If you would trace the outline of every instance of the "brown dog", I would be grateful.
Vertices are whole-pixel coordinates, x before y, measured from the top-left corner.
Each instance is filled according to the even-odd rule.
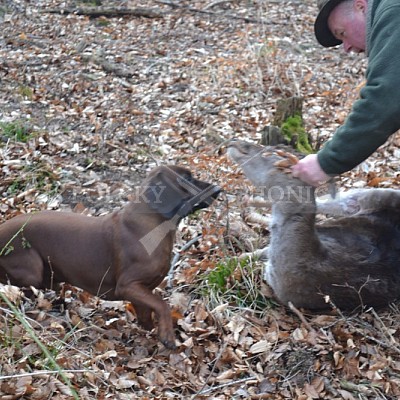
[[[139,323],[148,330],[153,329],[152,310],[158,318],[158,331],[161,342],[168,348],[175,348],[175,338],[172,319],[168,305],[152,291],[165,277],[169,269],[170,258],[178,222],[193,211],[208,207],[221,191],[219,187],[193,178],[187,169],[176,166],[162,166],[153,170],[141,186],[140,194],[122,209],[105,216],[93,217],[67,212],[44,211],[16,217],[0,225],[0,281],[23,286],[33,286],[39,288],[49,288],[60,282],[67,282],[91,293],[112,300],[128,300],[134,305]]]

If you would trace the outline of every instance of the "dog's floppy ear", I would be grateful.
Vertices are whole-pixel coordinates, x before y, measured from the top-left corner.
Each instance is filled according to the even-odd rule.
[[[185,203],[186,198],[185,194],[182,190],[178,181],[179,176],[176,172],[165,169],[162,169],[155,174],[150,180],[148,185],[145,190],[145,196],[150,207],[151,208],[158,213],[169,219],[174,217],[178,211]]]

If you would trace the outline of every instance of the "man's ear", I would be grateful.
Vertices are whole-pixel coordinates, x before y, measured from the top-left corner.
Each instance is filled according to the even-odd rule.
[[[145,196],[147,200],[149,207],[158,213],[169,219],[173,217],[184,203],[185,199],[183,193],[180,189],[179,183],[177,181],[178,175],[173,174],[172,176],[164,171],[159,171],[151,180],[145,191]]]
[[[367,10],[367,6],[368,6],[367,0],[354,0],[354,2],[353,6],[355,11],[361,12],[364,14],[366,14]]]

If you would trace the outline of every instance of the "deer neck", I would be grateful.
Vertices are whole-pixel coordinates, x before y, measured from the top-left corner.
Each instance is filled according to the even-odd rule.
[[[296,251],[316,250],[320,248],[320,243],[315,229],[316,207],[314,192],[314,188],[308,187],[303,187],[308,190],[299,190],[298,186],[293,190],[288,190],[282,198],[273,202],[272,210],[271,233],[271,243],[272,247],[279,251],[283,251],[289,248],[290,254],[295,255]]]

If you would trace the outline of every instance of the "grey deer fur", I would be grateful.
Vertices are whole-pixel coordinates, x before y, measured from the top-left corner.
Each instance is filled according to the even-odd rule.
[[[276,166],[283,158],[275,153],[274,148],[261,146],[241,141],[231,141],[228,145],[228,154],[231,159],[240,165],[246,176],[254,185],[262,190],[266,199],[272,203],[272,218],[270,228],[270,243],[267,250],[268,261],[265,267],[265,279],[272,288],[278,300],[287,305],[289,301],[296,306],[314,310],[329,308],[326,296],[332,301],[328,302],[342,309],[355,309],[361,306],[382,307],[400,296],[400,191],[389,189],[366,189],[356,190],[327,203],[319,203],[322,212],[345,215],[340,218],[316,223],[317,206],[315,196],[315,189]]]

